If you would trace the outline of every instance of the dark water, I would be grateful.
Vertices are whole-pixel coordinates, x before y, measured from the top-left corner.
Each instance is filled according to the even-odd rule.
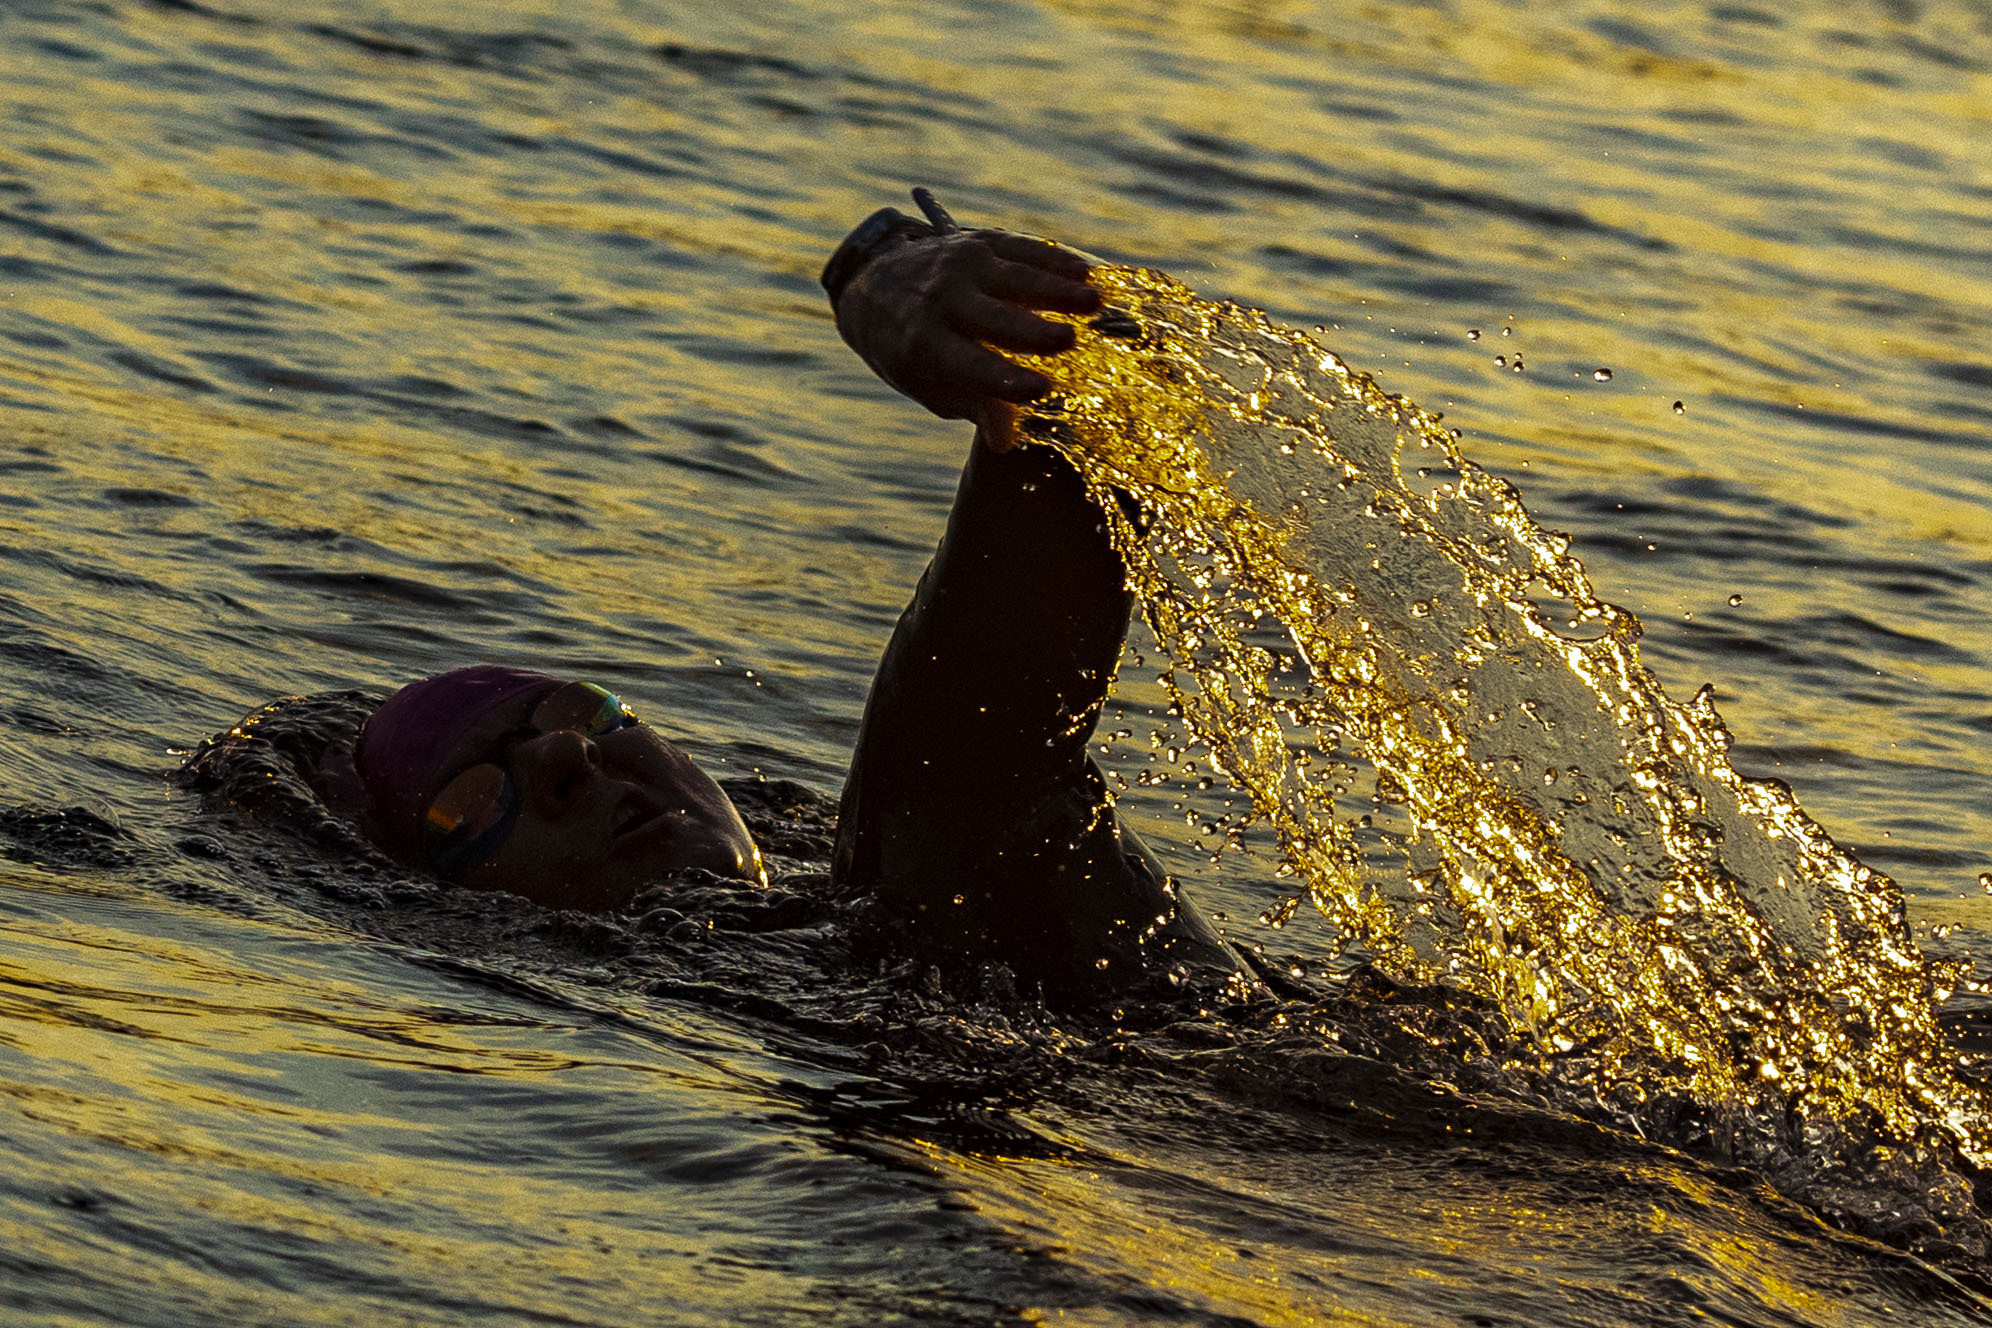
[[[836,974],[833,943],[762,938],[715,902],[712,939],[569,921],[316,865],[168,790],[174,754],[271,695],[395,682],[480,657],[611,681],[721,774],[781,776],[834,793],[875,656],[936,535],[967,440],[874,384],[837,340],[813,274],[849,223],[924,181],[964,216],[1057,236],[1330,331],[1345,357],[1463,428],[1465,447],[1572,538],[1601,593],[1645,619],[1644,658],[1680,696],[1712,681],[1746,773],[1783,777],[1838,839],[1902,883],[1923,934],[1992,955],[1992,763],[1992,459],[1992,10],[1975,0],[1850,6],[776,5],[747,12],[654,3],[9,2],[0,12],[0,653],[0,830],[0,1306],[20,1324],[928,1322],[1554,1324],[1982,1322],[1992,1308],[1945,1273],[1828,1228],[1756,1179],[1497,1097],[1468,1101],[1281,1032],[1194,1018],[1114,1032],[890,973]],[[1240,940],[1308,951],[1247,921],[1277,893],[1243,861],[1209,869],[1168,793],[1133,810]],[[1106,725],[1143,730],[1139,692]]]

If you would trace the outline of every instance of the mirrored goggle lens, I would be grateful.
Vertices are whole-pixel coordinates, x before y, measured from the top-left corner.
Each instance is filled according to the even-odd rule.
[[[508,829],[516,798],[510,778],[496,765],[486,764],[470,767],[450,781],[431,803],[425,819],[425,844],[432,864],[446,875],[453,875],[476,864]]]
[[[594,684],[576,682],[563,685],[548,695],[534,710],[531,721],[533,727],[543,734],[569,730],[591,737],[611,732],[638,723],[636,716],[625,707],[619,697]]]

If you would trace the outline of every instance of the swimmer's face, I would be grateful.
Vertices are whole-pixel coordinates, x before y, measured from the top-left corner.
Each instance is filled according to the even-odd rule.
[[[466,886],[515,893],[553,907],[597,909],[624,905],[639,887],[671,873],[695,867],[746,880],[763,880],[759,851],[726,794],[681,751],[599,688],[571,683],[500,705],[459,742],[431,792],[424,834],[431,865]]]

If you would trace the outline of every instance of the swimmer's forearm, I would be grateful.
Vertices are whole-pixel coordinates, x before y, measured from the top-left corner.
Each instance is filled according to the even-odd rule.
[[[1085,749],[1118,657],[1128,613],[1123,570],[1073,470],[1047,448],[1014,449],[1014,404],[1039,397],[1050,384],[1003,353],[1054,354],[1072,345],[1073,329],[1033,311],[1087,314],[1100,307],[1083,257],[1036,239],[994,231],[919,233],[926,228],[888,211],[861,226],[824,273],[840,333],[882,379],[940,416],[976,420],[979,432],[942,543],[889,643],[868,701],[844,802],[837,857],[839,874],[854,880],[924,861],[971,865],[942,851],[950,840],[996,845],[1007,830],[1086,782]]]
[[[873,784],[906,785],[906,796],[957,796],[973,788],[1001,801],[1048,782],[1076,777],[1117,662],[1130,608],[1121,562],[1106,538],[1103,518],[1064,459],[1040,446],[999,455],[978,444],[965,470],[944,540],[886,650],[868,705],[853,770]]]

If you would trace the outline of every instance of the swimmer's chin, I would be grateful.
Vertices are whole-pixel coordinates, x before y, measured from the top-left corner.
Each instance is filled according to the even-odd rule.
[[[474,871],[461,884],[467,889],[518,895],[544,908],[590,912],[616,912],[629,910],[635,898],[646,891],[675,884],[710,884],[718,881],[768,888],[769,880],[759,846],[749,841],[744,848],[716,845],[688,860],[665,864],[603,863],[588,871],[536,876],[529,879],[498,879]]]

